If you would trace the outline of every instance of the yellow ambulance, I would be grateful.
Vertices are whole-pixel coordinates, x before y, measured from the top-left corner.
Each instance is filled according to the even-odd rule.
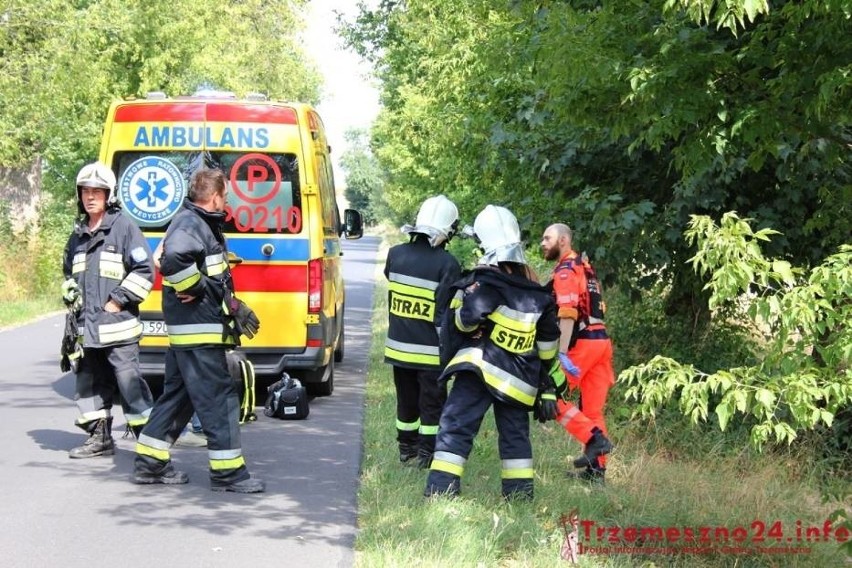
[[[143,99],[116,101],[110,106],[104,127],[100,159],[111,166],[118,180],[117,191],[124,213],[142,228],[153,251],[187,194],[189,177],[201,166],[220,168],[229,180],[225,232],[236,293],[257,313],[262,325],[254,339],[244,339],[242,348],[259,374],[276,377],[285,371],[303,380],[311,395],[330,396],[334,386],[334,363],[343,359],[345,298],[341,259],[341,238],[354,239],[362,235],[362,218],[356,210],[347,209],[341,220],[336,199],[329,147],[322,121],[314,108],[304,103],[273,102],[258,94],[239,99],[229,92],[199,92],[192,96],[170,98],[161,93],[151,93]],[[153,292],[141,307],[143,330],[140,358],[145,376],[163,375],[164,353],[168,343],[161,305],[161,279],[158,273]]]

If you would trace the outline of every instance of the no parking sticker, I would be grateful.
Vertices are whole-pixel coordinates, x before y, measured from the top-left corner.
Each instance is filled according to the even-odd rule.
[[[177,166],[167,159],[155,156],[149,156],[138,159],[129,165],[123,172],[118,185],[118,192],[125,214],[142,227],[154,227],[163,225],[176,214],[186,195],[186,187],[183,176]]]
[[[286,209],[280,204],[282,200],[278,194],[282,185],[282,175],[278,164],[267,155],[258,153],[249,153],[236,160],[230,171],[230,183],[235,199],[230,199],[226,207],[226,220],[232,221],[239,232],[267,232],[271,230],[279,232],[285,229],[291,233],[300,233],[302,224],[301,211],[298,207],[292,206]]]

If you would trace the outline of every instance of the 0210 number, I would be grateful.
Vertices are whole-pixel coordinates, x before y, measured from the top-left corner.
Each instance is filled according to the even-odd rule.
[[[226,221],[233,221],[234,225],[239,232],[268,232],[270,229],[281,233],[285,228],[288,233],[294,234],[300,232],[302,227],[302,216],[300,207],[291,206],[285,213],[283,207],[279,206],[270,209],[264,206],[250,207],[246,205],[241,205],[234,208],[226,205]]]

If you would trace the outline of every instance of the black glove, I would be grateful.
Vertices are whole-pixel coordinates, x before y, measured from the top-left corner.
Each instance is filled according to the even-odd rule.
[[[78,331],[79,331],[75,314],[70,309],[66,317],[65,328],[61,345],[61,354],[60,367],[62,372],[67,372],[73,370],[76,372],[79,361],[82,357],[83,353],[82,347],[78,340]]]
[[[556,419],[557,411],[557,406],[555,390],[551,388],[539,391],[536,398],[533,411],[535,419],[542,423]]]
[[[251,339],[259,330],[260,321],[254,312],[242,301],[234,297],[230,299],[229,311],[234,320],[234,328],[238,336],[244,335]]]

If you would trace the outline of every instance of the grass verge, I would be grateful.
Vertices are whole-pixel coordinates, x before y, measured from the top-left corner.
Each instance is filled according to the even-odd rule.
[[[611,418],[610,433],[618,447],[610,459],[606,487],[594,487],[567,479],[565,474],[581,447],[554,423],[532,425],[536,479],[536,499],[530,503],[506,503],[500,496],[500,469],[493,415],[489,412],[478,435],[462,481],[462,496],[456,500],[422,498],[427,472],[398,463],[395,433],[395,396],[390,366],[383,362],[383,342],[387,327],[386,282],[379,274],[375,293],[372,342],[368,372],[356,560],[356,567],[550,567],[569,563],[559,557],[565,535],[560,519],[575,509],[581,521],[578,541],[587,551],[579,557],[579,566],[672,566],[695,567],[724,566],[842,566],[845,559],[836,542],[826,542],[821,535],[826,521],[838,504],[822,504],[807,467],[808,457],[787,452],[755,454],[746,447],[710,447],[704,453],[685,455],[666,447],[667,430],[655,424]],[[819,528],[820,540],[806,539],[808,527]],[[701,436],[700,429],[689,435]]]
[[[61,300],[53,297],[49,298],[43,298],[24,300],[4,301],[0,303],[0,330],[51,315],[63,309]]]

